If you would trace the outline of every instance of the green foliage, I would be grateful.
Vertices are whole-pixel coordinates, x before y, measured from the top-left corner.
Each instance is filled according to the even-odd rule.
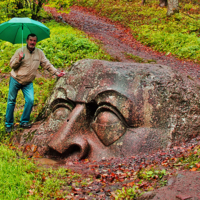
[[[144,193],[144,192],[152,190],[156,187],[158,187],[165,186],[167,182],[168,181],[163,178],[167,175],[167,173],[165,169],[160,170],[152,167],[149,170],[148,166],[147,168],[142,169],[135,174],[137,175],[133,178],[134,180],[133,184],[134,183],[132,187],[124,187],[120,190],[117,190],[115,196],[115,198],[116,200],[121,199],[136,199]],[[146,185],[146,188],[143,188],[144,185]]]
[[[175,166],[178,165],[178,166],[182,166],[187,169],[193,169],[195,171],[200,171],[200,146],[195,147],[191,152],[190,152],[188,156],[184,156],[179,158],[176,163]]]
[[[30,185],[30,180],[33,178],[31,173],[26,173],[27,170],[34,170],[34,166],[33,163],[27,162],[27,159],[24,159],[21,153],[19,151],[17,154],[13,151],[9,149],[5,146],[1,144],[0,145],[0,152],[1,150],[0,159],[0,199],[15,199],[18,197],[22,197],[23,194],[27,194],[28,190],[27,192],[28,187],[25,186],[25,184]],[[22,156],[22,158],[18,159],[19,156]]]
[[[165,169],[161,170],[156,170],[153,168],[149,169],[151,170],[143,170],[139,171],[138,176],[138,178],[146,180],[150,180],[155,178],[161,180],[163,177],[164,176],[166,175],[166,171]]]
[[[70,192],[71,188],[68,184],[68,182],[77,181],[75,180],[80,179],[80,175],[72,172],[64,168],[60,168],[56,170],[51,168],[45,169],[47,168],[40,168],[34,164],[33,160],[30,160],[25,157],[22,152],[17,149],[14,150],[16,151],[10,150],[14,147],[0,144],[0,179],[0,199],[7,199],[11,200],[20,199],[56,199],[63,198]],[[79,181],[78,185],[83,183],[86,181],[84,180]],[[65,191],[60,192],[61,188],[65,188]]]
[[[133,59],[135,62],[142,63],[144,62],[144,59],[138,56],[136,56],[130,53],[125,53],[126,57],[130,59]]]
[[[32,0],[28,0],[30,1],[24,0],[7,0],[3,1],[1,0],[0,3],[0,11],[1,9],[0,16],[0,22],[8,21],[7,20],[14,17],[29,17],[33,19],[42,19],[43,16],[44,18],[44,12],[41,12],[42,8],[43,5],[49,3],[49,1],[43,0],[36,0],[38,1]],[[68,10],[70,5],[70,0],[56,0],[54,1],[50,1],[51,5],[54,7],[59,8],[57,9],[63,8],[64,10]]]
[[[35,19],[37,19],[37,14],[40,10],[42,7],[43,3],[47,2],[44,0],[38,0],[37,2],[33,0],[25,1],[27,0],[6,0],[0,2],[0,10],[3,11],[2,15],[4,18],[4,20],[3,21],[8,18],[17,17],[29,17]]]
[[[139,188],[138,186],[134,186],[131,188],[127,188],[123,187],[121,190],[117,190],[116,192],[116,196],[115,198],[116,200],[127,199],[125,200],[131,199],[135,199],[139,197],[142,193],[142,192]]]
[[[5,79],[1,79],[1,83],[0,98],[0,140],[2,140],[2,138],[3,138],[5,134],[4,133],[5,115],[5,114],[7,103],[8,88],[9,80],[8,78],[3,78]]]
[[[71,0],[51,0],[49,1],[48,2],[48,6],[51,7],[55,8],[62,12],[68,13],[69,12],[69,8],[71,4]]]
[[[187,0],[179,1],[180,12],[170,17],[166,17],[167,8],[162,8],[158,6],[159,2],[156,0],[149,1],[143,6],[141,6],[141,0],[133,0],[129,1],[125,0],[121,0],[117,1],[113,0],[103,0],[105,1],[97,0],[73,0],[73,4],[77,5],[94,8],[100,14],[109,18],[113,21],[118,21],[126,27],[131,29],[133,36],[144,44],[153,48],[158,51],[166,53],[167,55],[171,54],[176,56],[180,58],[190,59],[196,62],[200,62],[200,42],[199,38],[200,34],[200,14],[199,12],[200,8],[200,4],[196,1],[191,1]]]

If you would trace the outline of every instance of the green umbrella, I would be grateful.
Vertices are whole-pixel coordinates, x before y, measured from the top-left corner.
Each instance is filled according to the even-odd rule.
[[[50,37],[50,30],[43,24],[37,21],[33,20],[29,18],[12,18],[12,19],[8,21],[1,24],[0,25],[0,39],[10,42],[13,44],[22,43],[22,51],[23,49],[23,42],[26,42],[26,37],[27,39],[28,34],[33,33],[37,35],[37,42]]]

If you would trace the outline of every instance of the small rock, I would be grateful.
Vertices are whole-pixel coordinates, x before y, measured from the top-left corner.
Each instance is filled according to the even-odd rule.
[[[102,157],[102,161],[105,161],[107,159],[104,157]]]
[[[72,166],[73,164],[74,166],[73,162],[69,161],[70,162],[66,162],[66,165]]]
[[[155,191],[150,191],[143,194],[143,195],[138,198],[138,200],[149,200],[153,198],[156,194]]]
[[[178,195],[175,197],[181,200],[186,200],[192,198],[192,196],[184,195],[185,194],[182,194]]]
[[[171,177],[170,179],[169,177],[167,184],[168,186],[172,185],[175,181],[175,177]]]

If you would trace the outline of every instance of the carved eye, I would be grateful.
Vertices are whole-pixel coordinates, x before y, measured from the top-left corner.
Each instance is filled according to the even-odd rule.
[[[71,112],[71,108],[69,107],[67,103],[60,103],[62,104],[58,104],[53,107],[52,112],[48,118],[43,125],[43,128],[45,132],[49,132],[53,133],[59,130],[63,123],[67,118]]]
[[[71,112],[68,108],[64,107],[60,107],[57,109],[52,113],[53,115],[54,120],[62,120],[62,121],[67,118],[70,112]]]
[[[106,106],[107,107],[101,107],[101,108],[97,110],[94,121],[91,125],[91,126],[101,141],[105,146],[109,146],[110,145],[119,139],[126,131],[126,126],[120,117],[114,112]]]

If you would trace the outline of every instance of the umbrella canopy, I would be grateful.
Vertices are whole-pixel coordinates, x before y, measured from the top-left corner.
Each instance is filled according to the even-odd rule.
[[[37,41],[40,41],[46,38],[49,38],[50,36],[50,30],[46,26],[39,22],[31,19],[29,18],[12,18],[12,19],[8,21],[1,24],[0,25],[0,39],[10,42],[13,44],[21,43],[26,42],[26,37],[27,39],[28,34],[33,33],[37,35]]]

